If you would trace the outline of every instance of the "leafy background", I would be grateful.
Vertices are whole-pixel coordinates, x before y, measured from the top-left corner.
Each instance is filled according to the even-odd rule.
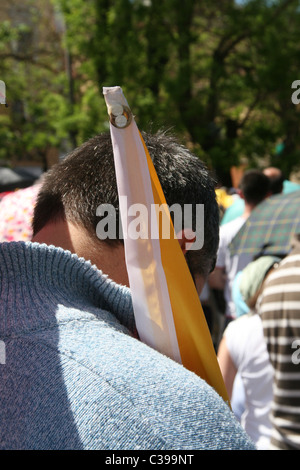
[[[273,1],[195,0],[2,0],[0,10],[0,78],[6,82],[8,108],[0,107],[0,162],[4,165],[14,165],[24,161],[39,162],[46,170],[50,164],[49,154],[61,156],[90,137],[109,128],[101,87],[121,85],[141,129],[154,131],[160,128],[168,129],[175,134],[212,168],[223,185],[231,186],[230,170],[233,166],[246,165],[250,167],[273,165],[281,168],[288,177],[298,171],[300,146],[299,123],[299,106],[292,103],[292,83],[300,77],[300,1],[290,0]]]

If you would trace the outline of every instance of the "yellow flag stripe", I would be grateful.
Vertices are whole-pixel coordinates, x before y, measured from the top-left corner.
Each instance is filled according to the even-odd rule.
[[[228,396],[218,363],[211,337],[205,318],[199,297],[194,285],[192,278],[183,254],[177,239],[165,239],[161,238],[160,241],[162,262],[165,272],[178,342],[183,365],[207,381],[222,396],[225,401],[229,402]],[[152,161],[147,148],[140,134],[144,147],[151,179],[154,200],[155,204],[167,204]],[[170,225],[172,226],[172,221],[169,213],[165,212],[165,216],[168,217]]]

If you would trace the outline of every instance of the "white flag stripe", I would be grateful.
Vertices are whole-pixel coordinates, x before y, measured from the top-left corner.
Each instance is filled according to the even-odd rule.
[[[154,261],[155,272],[152,274],[154,278],[155,274],[157,278],[156,288],[158,289],[158,296],[160,296],[160,306],[157,311],[158,313],[163,315],[169,334],[170,346],[172,348],[168,355],[181,364],[181,359],[174,322],[171,303],[165,274],[162,263],[161,256],[161,252],[159,240],[159,230],[157,220],[155,217],[148,225],[149,232],[149,240],[152,246],[152,257]],[[142,173],[147,200],[147,207],[151,207],[154,202],[150,175],[146,165],[141,164],[140,166]],[[136,123],[133,121],[130,127],[132,128],[136,145],[138,156],[147,159],[145,152]],[[168,351],[164,350],[166,341],[163,339],[160,350],[166,354]],[[153,338],[151,346],[154,347],[157,341]],[[132,281],[135,282],[135,276],[132,276]],[[164,338],[166,333],[160,332],[159,335],[163,334]],[[127,195],[130,190],[127,186]],[[129,252],[132,250],[129,246]],[[146,330],[142,327],[142,331]]]
[[[159,239],[150,236],[145,240],[136,240],[127,236],[127,208],[138,202],[150,208],[154,202],[150,176],[147,166],[140,161],[141,156],[146,159],[144,147],[134,119],[126,129],[118,129],[111,124],[111,135],[114,152],[116,174],[120,201],[120,208],[124,237],[125,252],[134,309],[137,328],[142,341],[177,361],[181,363],[181,360],[173,317],[165,274],[162,266]],[[119,87],[112,89],[106,89],[105,96],[111,105],[111,101],[124,104],[123,95]],[[155,229],[155,221],[151,221],[147,228]],[[155,289],[147,290],[147,286],[153,285],[155,279]],[[138,259],[143,259],[143,270],[139,263]],[[121,202],[126,201],[128,206],[121,206]],[[133,195],[132,188],[134,188],[135,195]],[[121,196],[128,196],[124,200]],[[144,256],[137,256],[139,252]],[[151,278],[151,283],[146,281]],[[156,312],[157,318],[153,318]],[[149,312],[153,313],[151,318]]]
[[[165,319],[168,326],[170,340],[171,344],[169,346],[165,338],[163,345],[165,349],[161,351],[181,362],[173,320],[167,285],[164,273],[161,264],[159,240],[149,237],[148,240],[134,240],[129,237],[125,237],[125,245],[129,279],[132,292],[134,292],[133,297],[133,302],[136,314],[136,325],[142,341],[151,346],[157,348],[156,339],[160,332],[159,328],[155,328],[156,323],[152,323],[153,318],[149,317],[149,312],[166,312]],[[132,247],[137,243],[143,243],[148,249],[144,251],[143,260],[149,254],[148,266],[153,263],[152,275],[156,275],[160,278],[156,285],[159,289],[154,296],[149,298],[158,303],[153,308],[147,309],[149,296],[145,289],[145,285],[143,277],[147,274],[145,269],[142,276],[139,268],[134,257],[137,250]],[[120,148],[127,153],[131,153],[135,150],[144,154],[144,150],[138,133],[138,141],[133,134],[131,136],[137,149],[127,148],[128,144],[127,139],[122,139],[124,134],[120,137],[119,132],[111,125],[112,140],[116,148]],[[128,207],[136,202],[132,195],[129,175],[124,172],[124,176],[117,175],[124,183],[124,188],[120,187],[120,195],[127,195]],[[140,167],[138,172],[144,182],[139,181],[140,188],[148,188],[151,183],[149,174],[145,172],[143,167]],[[146,197],[145,206],[150,207],[154,204],[153,193],[146,189],[142,199]],[[121,214],[126,214],[127,207],[121,209]],[[156,223],[152,221],[151,227],[153,231]],[[116,162],[116,169],[119,168],[119,162]],[[120,158],[126,167],[124,160],[121,155]],[[151,256],[148,250],[151,244]],[[136,126],[134,121],[131,126]],[[131,130],[127,128],[127,134]],[[137,127],[135,132],[139,133]],[[135,165],[135,173],[137,169]],[[173,331],[173,335],[169,330]]]

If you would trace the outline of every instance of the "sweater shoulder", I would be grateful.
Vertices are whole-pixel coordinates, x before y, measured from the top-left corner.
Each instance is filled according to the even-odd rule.
[[[19,447],[107,449],[249,449],[254,447],[235,419],[228,406],[214,390],[198,377],[178,364],[137,340],[111,327],[106,322],[81,320],[74,323],[65,323],[56,331],[52,329],[37,335],[30,334],[11,341],[7,349],[10,365],[2,382],[0,413],[5,415],[7,410],[13,411],[14,421],[7,418],[4,441],[11,435]],[[8,380],[11,385],[8,392],[7,384]]]

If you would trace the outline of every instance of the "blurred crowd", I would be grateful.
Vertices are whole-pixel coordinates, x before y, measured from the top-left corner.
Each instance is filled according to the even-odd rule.
[[[221,217],[219,250],[215,269],[207,282],[204,306],[208,313],[210,325],[221,369],[235,414],[259,449],[300,449],[300,381],[299,356],[296,349],[300,343],[300,253],[299,248],[300,186],[285,179],[279,168],[270,167],[263,170],[248,170],[243,174],[238,188],[229,190],[225,188],[217,189]]]

